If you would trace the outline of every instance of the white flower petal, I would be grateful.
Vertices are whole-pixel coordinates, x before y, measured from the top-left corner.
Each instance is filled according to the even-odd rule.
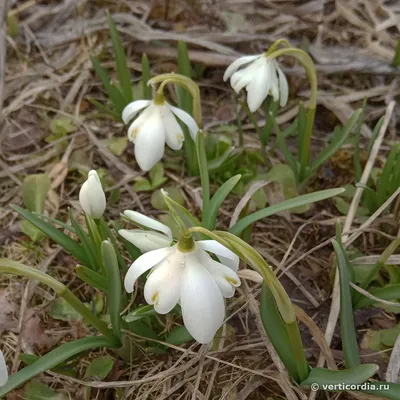
[[[122,119],[125,124],[128,124],[136,115],[140,110],[148,106],[153,102],[149,100],[138,100],[128,104],[124,109],[122,113]]]
[[[3,386],[7,383],[8,379],[8,371],[4,356],[2,351],[0,349],[0,386]]]
[[[165,143],[165,133],[160,114],[157,109],[153,111],[146,119],[140,127],[136,135],[134,152],[136,160],[140,168],[144,171],[148,171],[159,161],[160,161],[164,153]],[[149,109],[148,107],[145,112]],[[136,121],[132,124],[133,126]],[[140,119],[140,115],[138,119]]]
[[[191,115],[182,110],[167,103],[166,104],[166,105],[182,122],[188,126],[190,134],[193,140],[196,141],[197,134],[199,130],[199,128],[196,122]]]
[[[271,69],[270,64],[264,57],[264,63],[260,65],[260,66],[255,73],[253,79],[246,88],[248,92],[247,101],[249,108],[251,112],[255,112],[261,105],[269,93],[271,81],[270,78]]]
[[[237,273],[239,264],[239,257],[234,253],[230,250],[218,242],[214,240],[201,240],[196,242],[197,246],[204,250],[215,254],[221,262],[223,264],[227,266]]]
[[[169,147],[174,150],[179,150],[182,146],[184,139],[184,135],[181,127],[176,119],[176,118],[169,107],[164,105],[160,110],[165,131],[166,138],[166,142]]]
[[[143,273],[147,271],[160,262],[170,254],[172,248],[165,248],[151,251],[142,255],[132,263],[125,277],[124,283],[125,289],[128,293],[132,292],[136,281]]]
[[[271,82],[270,87],[270,91],[274,101],[276,102],[279,98],[279,85],[277,73],[277,64],[275,60],[273,60],[270,64],[270,78]]]
[[[182,268],[180,262],[180,255],[183,253],[176,251],[176,253],[167,258],[154,269],[149,276],[146,282],[144,290],[144,296],[147,303],[154,305],[154,309],[161,314],[168,314],[176,305],[180,297]]]
[[[201,260],[201,263],[208,271],[214,278],[219,277],[223,279],[231,285],[235,287],[240,286],[241,282],[239,277],[236,272],[227,266],[212,259],[207,253],[203,252],[202,254],[199,254],[199,260]]]
[[[183,273],[180,299],[183,319],[185,326],[191,335],[199,342],[203,344],[209,343],[214,337],[217,331],[223,323],[225,315],[225,307],[222,294],[215,281],[208,271],[199,264],[196,255],[190,256],[193,253],[188,253],[188,258],[186,266]]]
[[[139,117],[135,119],[128,129],[127,135],[129,140],[135,143],[138,135],[142,127],[146,122],[149,117],[155,112],[154,107],[156,107],[152,104],[146,108],[139,116]]]
[[[242,66],[253,61],[262,56],[264,55],[262,54],[258,54],[260,55],[245,56],[241,57],[230,64],[226,70],[224,74],[223,79],[225,82]]]
[[[231,298],[234,296],[235,292],[235,288],[224,279],[220,277],[214,277],[216,283],[222,294],[224,298]]]
[[[279,66],[276,67],[278,73],[279,79],[280,100],[280,106],[282,107],[286,105],[287,104],[289,92],[288,83],[285,75]]]
[[[163,234],[156,232],[141,230],[140,229],[130,230],[121,229],[118,232],[121,236],[134,245],[143,253],[170,246],[171,240]]]
[[[138,212],[131,210],[125,210],[124,215],[131,220],[142,226],[161,232],[168,236],[171,243],[172,239],[172,233],[170,228],[164,224],[152,218]]]
[[[230,81],[232,87],[236,93],[238,93],[254,79],[254,68],[248,67],[247,69],[241,70],[237,72],[232,76]]]
[[[79,201],[81,206],[85,213],[91,217],[96,219],[101,218],[105,210],[106,206],[106,200],[105,196],[100,180],[96,171],[95,170],[91,170],[88,175],[88,179],[85,181],[80,190],[79,197]]]

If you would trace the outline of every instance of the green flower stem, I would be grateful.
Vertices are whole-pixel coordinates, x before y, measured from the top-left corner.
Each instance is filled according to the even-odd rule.
[[[300,181],[302,180],[306,171],[306,167],[308,166],[310,155],[310,144],[317,102],[317,76],[315,66],[310,56],[305,52],[303,50],[289,47],[291,48],[286,48],[275,51],[268,55],[271,60],[283,55],[290,55],[296,58],[303,66],[307,74],[310,84],[311,91],[306,123],[305,136],[305,144],[303,147],[303,152],[300,159],[302,160],[299,173]]]
[[[168,74],[162,74],[155,77],[148,81],[148,85],[152,85],[157,83],[161,83],[159,88],[157,91],[157,95],[162,94],[164,88],[166,84],[172,83],[180,86],[187,90],[192,96],[193,100],[193,116],[197,123],[200,128],[202,120],[201,112],[200,91],[198,85],[191,79],[185,76],[178,74],[170,73]]]
[[[74,308],[78,312],[83,316],[83,318],[100,332],[113,344],[119,345],[119,341],[118,339],[107,326],[107,325],[89,310],[65,285],[55,279],[44,273],[35,269],[14,261],[2,258],[4,259],[0,259],[0,272],[13,274],[14,275],[21,275],[38,281],[45,284],[51,288]]]

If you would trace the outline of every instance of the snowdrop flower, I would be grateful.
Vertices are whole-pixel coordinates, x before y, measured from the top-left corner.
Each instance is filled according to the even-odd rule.
[[[247,91],[247,101],[250,111],[254,112],[258,109],[269,94],[273,96],[274,101],[279,101],[281,107],[286,105],[288,98],[288,83],[284,74],[275,59],[271,59],[263,53],[258,55],[241,57],[228,66],[223,78],[226,82],[230,77],[230,84],[237,94],[245,87]]]
[[[123,111],[122,118],[126,125],[141,111],[140,115],[136,119],[130,126],[128,130],[128,137],[135,145],[134,151],[136,160],[140,168],[144,171],[149,171],[162,157],[164,153],[165,143],[173,150],[177,150],[181,148],[184,140],[184,135],[181,127],[176,118],[177,117],[188,126],[191,137],[195,141],[199,128],[193,118],[186,112],[167,103],[161,96],[153,101],[147,100],[141,100],[135,101],[127,105]]]
[[[0,349],[0,387],[5,385],[7,383],[8,379],[8,371],[4,356],[2,351]]]
[[[85,213],[91,217],[97,219],[101,218],[104,212],[106,205],[106,200],[99,176],[95,170],[91,170],[88,175],[88,179],[84,183],[81,188],[79,195],[80,204]]]
[[[150,249],[150,237],[156,236],[147,236],[147,243],[145,235],[159,235],[158,242],[154,242],[151,250],[138,258],[129,268],[124,282],[126,291],[132,293],[136,281],[142,274],[151,269],[144,288],[144,296],[147,303],[153,305],[156,311],[161,314],[167,314],[179,303],[181,307],[184,324],[191,335],[199,342],[205,344],[210,342],[214,337],[218,329],[222,326],[225,316],[225,309],[224,298],[230,298],[235,294],[235,287],[240,286],[240,279],[237,274],[239,262],[238,256],[224,246],[213,240],[203,240],[192,242],[193,246],[189,249],[182,246],[182,242],[170,246],[172,235],[170,229],[161,223],[139,213],[126,210],[125,214],[138,223],[149,228],[158,230],[163,233],[150,232],[142,233],[133,231],[129,234],[122,233],[128,240],[144,249]],[[214,260],[209,253],[215,254],[220,262]]]

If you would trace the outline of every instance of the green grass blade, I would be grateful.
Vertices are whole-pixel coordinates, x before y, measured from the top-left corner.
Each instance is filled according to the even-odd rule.
[[[399,145],[394,145],[389,154],[381,174],[378,181],[376,190],[377,196],[377,200],[379,206],[384,203],[388,196],[387,195],[390,189],[390,182],[395,163],[398,155],[399,149]]]
[[[299,375],[297,366],[291,350],[290,341],[286,326],[281,317],[275,302],[274,297],[267,284],[263,282],[260,298],[260,313],[263,325],[269,339],[274,347],[282,362],[294,380],[299,381]]]
[[[380,130],[384,121],[384,116],[382,116],[378,121],[376,125],[375,126],[368,144],[368,153],[370,153],[373,145]]]
[[[88,101],[95,106],[101,111],[108,114],[114,118],[115,119],[121,119],[121,116],[114,110],[106,106],[95,99],[91,98],[88,98]]]
[[[249,215],[241,219],[237,222],[231,227],[230,232],[238,236],[245,229],[250,225],[255,222],[262,219],[278,213],[284,211],[292,209],[301,206],[314,203],[323,200],[336,196],[344,192],[344,189],[340,188],[335,189],[330,189],[316,192],[300,196],[280,202],[280,203],[263,209]]]
[[[362,124],[364,120],[366,107],[368,98],[366,97],[365,97],[362,104],[360,118],[358,119],[355,131],[355,136],[356,138],[354,148],[354,162],[356,181],[360,181],[362,173],[362,169],[360,157],[360,144],[361,132]]]
[[[209,205],[209,209],[207,215],[207,220],[204,221],[203,224],[204,227],[209,230],[214,230],[216,226],[216,221],[218,214],[219,209],[221,205],[229,194],[237,184],[241,178],[240,174],[234,176],[227,181],[219,188],[210,201]]]
[[[76,234],[79,238],[85,252],[89,260],[89,264],[85,266],[92,268],[90,269],[95,270],[99,270],[99,261],[97,258],[97,253],[94,247],[94,245],[89,236],[83,229],[76,221],[73,217],[71,209],[69,211],[69,217],[73,227]]]
[[[110,341],[105,338],[100,336],[88,337],[64,344],[58,347],[52,351],[40,357],[40,359],[31,364],[14,374],[10,376],[8,381],[5,386],[0,387],[0,397],[4,396],[39,374],[55,367],[66,360],[84,351],[91,350],[95,348],[108,347],[116,347]]]
[[[205,147],[204,135],[201,130],[197,135],[196,142],[196,149],[199,169],[201,181],[202,189],[202,199],[203,203],[202,208],[203,215],[202,216],[203,221],[208,219],[210,198],[210,189],[208,169],[207,162],[207,157]]]
[[[307,379],[301,383],[301,386],[308,387],[314,384],[318,384],[322,390],[322,385],[354,384],[361,384],[376,374],[379,368],[377,364],[363,364],[353,368],[341,370],[330,370],[323,368],[316,368],[312,369]]]
[[[62,232],[50,224],[44,221],[40,218],[28,211],[23,209],[16,205],[11,205],[12,208],[25,219],[30,222],[50,238],[61,246],[69,253],[78,259],[82,264],[86,265],[90,265],[89,260],[82,246],[78,243]]]
[[[98,273],[84,266],[78,265],[75,270],[80,279],[82,280],[90,286],[107,293],[108,289],[107,283],[107,279]]]
[[[311,176],[313,172],[317,170],[321,165],[335,154],[342,146],[345,141],[348,137],[361,114],[362,109],[355,111],[351,117],[345,125],[341,129],[337,131],[332,140],[326,148],[320,153],[316,159],[312,164],[310,169],[307,175],[307,179]]]
[[[276,114],[278,109],[279,103],[278,101],[274,101],[270,98],[271,99],[267,102],[266,113],[266,123],[263,131],[261,134],[260,139],[263,146],[266,146],[267,144],[274,125],[274,121],[276,117]]]
[[[398,68],[396,67],[400,66],[400,39],[398,39],[395,51],[395,54],[392,62],[392,66],[395,68]],[[399,397],[400,399],[400,396]]]
[[[108,241],[103,241],[101,248],[102,252],[103,261],[107,275],[107,285],[108,283],[107,297],[111,323],[113,331],[116,337],[122,339],[121,330],[121,319],[120,315],[121,311],[121,295],[122,297],[121,278],[116,254],[112,244]]]
[[[112,19],[109,13],[107,16],[110,33],[117,69],[118,78],[120,83],[120,89],[127,104],[133,100],[131,80],[131,77],[127,62],[125,53],[121,39],[115,23]]]
[[[152,98],[152,88],[147,84],[151,77],[151,73],[150,66],[148,58],[146,54],[142,54],[142,82],[143,98],[149,100],[153,99]]]
[[[122,94],[116,87],[111,84],[110,79],[107,72],[100,64],[99,60],[95,57],[90,57],[91,61],[96,73],[98,77],[102,83],[105,90],[115,109],[120,120],[122,111],[121,106],[123,110],[123,108],[127,103]]]
[[[334,239],[333,245],[336,255],[340,281],[340,324],[342,344],[346,366],[348,368],[353,368],[361,364],[354,323],[351,290],[346,259],[342,250],[338,242]]]

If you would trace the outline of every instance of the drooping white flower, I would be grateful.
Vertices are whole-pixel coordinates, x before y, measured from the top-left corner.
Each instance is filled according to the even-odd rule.
[[[144,288],[144,295],[147,303],[153,305],[156,311],[161,314],[165,314],[169,312],[179,303],[181,307],[184,324],[191,335],[200,343],[209,343],[214,337],[218,329],[222,326],[225,316],[225,309],[224,298],[230,298],[235,294],[235,287],[240,286],[240,279],[237,274],[239,262],[239,258],[231,251],[214,240],[202,240],[195,242],[194,248],[189,251],[182,251],[177,244],[170,246],[171,237],[169,228],[159,222],[138,213],[124,212],[132,219],[144,226],[162,231],[165,235],[165,246],[153,242],[153,249],[139,257],[130,267],[124,280],[125,288],[129,293],[133,291],[136,280],[145,272],[152,269]],[[145,248],[149,248],[147,240],[150,236],[145,237],[143,233],[131,231],[130,235],[123,236],[136,245]],[[220,262],[215,261],[209,253],[215,254]],[[145,231],[148,236],[152,232]]]
[[[5,359],[2,351],[0,349],[0,386],[4,386],[7,382],[8,380],[8,371]]]
[[[176,118],[177,117],[188,126],[191,137],[195,141],[199,128],[193,118],[186,112],[165,102],[161,104],[148,100],[138,100],[127,105],[123,111],[122,118],[126,125],[141,111],[140,115],[132,122],[128,130],[128,139],[134,143],[135,147],[134,151],[136,160],[140,168],[145,171],[149,171],[162,157],[164,153],[165,143],[173,150],[177,150],[181,148],[184,140],[184,135],[181,127]]]
[[[230,84],[237,94],[245,87],[247,91],[247,101],[250,111],[255,112],[261,105],[267,96],[271,94],[274,100],[279,101],[281,107],[286,105],[288,100],[288,82],[283,72],[275,59],[271,59],[263,53],[258,55],[241,57],[228,66],[223,78],[226,82],[230,77]]]
[[[97,219],[101,218],[105,210],[106,206],[106,200],[99,176],[95,170],[91,170],[88,175],[88,179],[85,181],[80,190],[79,197],[80,204],[85,213],[91,217]]]

